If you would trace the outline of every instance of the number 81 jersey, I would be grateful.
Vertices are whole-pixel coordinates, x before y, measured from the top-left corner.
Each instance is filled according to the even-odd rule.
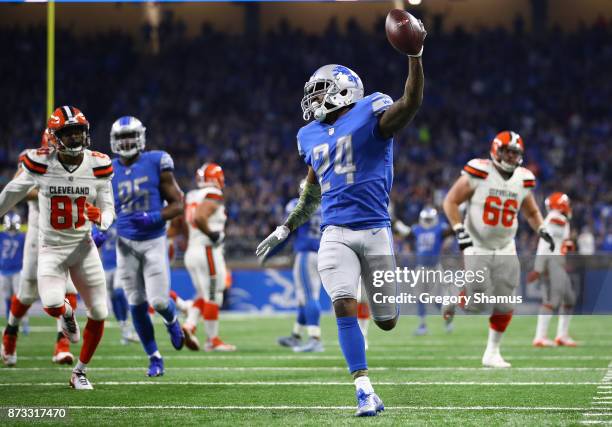
[[[90,232],[91,224],[86,215],[86,203],[94,204],[103,211],[113,211],[113,202],[111,184],[113,169],[110,158],[106,155],[95,151],[84,150],[84,156],[81,164],[70,172],[58,159],[58,151],[48,148],[42,148],[28,151],[24,156],[22,161],[24,172],[30,176],[38,189],[39,225],[39,240],[42,245],[60,246],[78,243],[84,239]]]
[[[378,123],[379,116],[394,103],[389,96],[376,92],[356,102],[350,110],[341,116],[332,124],[314,121],[303,127],[298,131],[298,150],[305,163],[314,169],[321,187],[322,197],[321,202],[322,230],[329,225],[343,226],[355,230],[386,227],[391,226],[388,212],[389,196],[393,178],[393,138],[384,138],[379,134]]]
[[[508,248],[513,252],[515,251],[513,242],[518,226],[517,215],[525,198],[535,186],[535,177],[531,171],[522,167],[517,167],[509,179],[504,179],[490,160],[486,159],[473,159],[464,167],[462,174],[468,177],[470,185],[474,192],[468,203],[465,220],[465,228],[473,239],[475,247],[493,250],[500,250]]]

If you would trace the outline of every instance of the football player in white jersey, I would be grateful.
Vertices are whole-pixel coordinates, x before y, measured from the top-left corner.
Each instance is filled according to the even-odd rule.
[[[521,167],[524,148],[523,140],[516,132],[504,131],[496,135],[492,142],[489,159],[473,159],[464,167],[462,174],[449,191],[444,201],[443,208],[464,255],[465,270],[483,274],[484,280],[465,288],[466,295],[484,293],[488,296],[512,296],[519,284],[520,268],[514,240],[518,224],[517,215],[520,209],[531,227],[554,249],[554,241],[544,225],[542,216],[531,191],[535,184],[535,176],[528,169]],[[501,357],[500,345],[503,334],[511,320],[514,304],[502,303],[493,304],[487,346],[481,362],[485,367],[506,368],[512,366]],[[482,311],[486,305],[473,303],[465,306],[466,310],[474,312]],[[462,223],[459,207],[464,202],[468,203],[465,219]]]
[[[237,347],[223,342],[219,337],[219,308],[222,304],[226,277],[226,267],[223,252],[224,233],[226,217],[222,191],[225,181],[223,170],[217,163],[206,163],[196,171],[196,181],[198,189],[190,191],[186,197],[186,221],[188,225],[188,246],[185,256],[185,264],[188,270],[196,291],[196,296],[192,306],[188,311],[188,316],[183,328],[186,339],[186,346],[193,350],[199,350],[200,346],[195,333],[197,322],[201,314],[204,318],[204,322],[207,339],[205,346],[205,351],[235,351]]]
[[[93,389],[86,375],[86,366],[91,359],[103,334],[104,320],[108,314],[105,275],[97,249],[91,237],[91,224],[96,223],[102,232],[111,225],[115,217],[111,183],[113,170],[110,158],[104,154],[88,150],[90,143],[89,123],[82,112],[72,106],[63,106],[55,110],[48,120],[48,128],[54,139],[54,147],[28,151],[23,160],[24,172],[7,184],[0,195],[0,215],[4,214],[34,188],[38,188],[39,222],[38,290],[45,310],[50,316],[62,319],[64,333],[74,344],[80,340],[80,330],[75,317],[73,308],[65,297],[65,283],[70,275],[86,306],[88,319],[83,336],[83,343],[78,362],[72,372],[70,384],[75,389]]]
[[[38,189],[34,188],[27,194],[28,216],[28,228],[26,233],[24,249],[23,266],[20,276],[18,291],[12,298],[10,312],[6,327],[3,334],[2,346],[0,352],[3,363],[8,366],[15,366],[17,362],[17,354],[16,350],[19,326],[33,302],[39,299],[37,279],[38,255],[39,223]],[[70,342],[63,333],[61,320],[57,318],[57,327],[58,331],[52,362],[60,364],[70,364],[74,363],[74,357],[70,350]],[[69,277],[66,283],[66,297],[74,310],[77,306],[77,291]],[[50,135],[48,129],[44,130],[41,142],[41,148],[48,148],[50,139],[54,139]],[[15,177],[23,172],[23,161],[28,150],[24,150],[19,157],[19,165]]]
[[[528,276],[528,283],[540,281],[542,292],[542,299],[533,346],[538,347],[551,347],[557,345],[575,347],[576,343],[569,335],[569,325],[576,298],[570,278],[565,268],[566,261],[565,256],[574,246],[570,236],[570,226],[571,210],[569,197],[565,193],[555,192],[546,199],[545,203],[548,213],[544,221],[555,242],[555,250],[551,251],[548,244],[540,238],[538,246],[534,269]],[[553,313],[557,308],[559,312],[559,317],[557,333],[555,341],[549,340],[547,336],[549,324]]]

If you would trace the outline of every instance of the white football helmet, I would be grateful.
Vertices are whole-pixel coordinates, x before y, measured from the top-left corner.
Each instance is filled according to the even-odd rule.
[[[123,116],[114,122],[111,128],[110,136],[111,150],[114,153],[122,157],[132,157],[141,152],[145,149],[145,133],[146,129],[143,125],[140,120],[132,116]]]
[[[304,87],[304,96],[301,102],[304,120],[309,121],[313,116],[318,121],[324,120],[328,113],[332,112],[341,108],[352,104],[363,98],[364,94],[364,88],[360,77],[352,70],[344,66],[336,64],[329,64],[319,68],[310,78]]]
[[[21,225],[21,218],[19,214],[15,213],[10,214],[5,215],[3,219],[4,229],[6,231],[17,231],[20,229]]]
[[[435,226],[438,222],[438,214],[436,209],[432,207],[425,207],[420,211],[419,218],[419,224],[425,228],[429,228]]]

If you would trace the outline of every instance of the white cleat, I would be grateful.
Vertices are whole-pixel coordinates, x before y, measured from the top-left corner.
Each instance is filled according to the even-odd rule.
[[[539,348],[548,347],[555,347],[556,345],[557,344],[553,341],[547,338],[537,338],[539,339],[534,339],[532,343],[533,347],[541,347]]]
[[[511,364],[505,361],[499,352],[495,353],[489,353],[485,352],[482,359],[482,366],[490,368],[510,368]]]
[[[207,352],[215,351],[220,352],[233,352],[237,350],[236,346],[231,344],[224,343],[219,337],[215,337],[211,340],[207,340],[203,349]]]
[[[84,372],[77,371],[73,371],[71,376],[70,383],[71,387],[77,390],[93,390],[93,386],[87,378]]]
[[[320,339],[314,338],[311,337],[305,344],[293,347],[293,351],[297,353],[306,352],[324,352],[324,348],[322,343]]]
[[[577,346],[577,344],[571,337],[567,336],[563,337],[560,336],[556,337],[555,342],[558,346],[575,347]]]
[[[53,355],[52,360],[53,363],[59,364],[63,364],[72,365],[74,362],[74,357],[72,353],[68,352],[58,352],[57,354]]]
[[[374,393],[367,394],[362,390],[360,389],[356,391],[356,395],[358,406],[356,411],[355,416],[359,417],[370,416],[376,416],[377,414],[385,409],[382,400]]]
[[[138,343],[141,341],[140,340],[138,336],[134,330],[131,324],[129,324],[122,328],[120,341],[122,345],[127,345],[130,343]]]
[[[4,365],[8,367],[12,367],[16,366],[17,360],[17,356],[16,351],[14,354],[10,354],[10,355],[5,353],[4,345],[0,345],[0,356]]]

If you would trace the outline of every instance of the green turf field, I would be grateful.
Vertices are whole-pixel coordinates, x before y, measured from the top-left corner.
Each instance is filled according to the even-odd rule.
[[[430,334],[424,337],[411,336],[417,320],[411,317],[403,317],[395,331],[385,333],[371,326],[368,359],[375,388],[388,409],[375,419],[362,420],[352,417],[355,405],[354,388],[337,344],[335,322],[331,317],[323,317],[323,329],[326,352],[308,355],[297,354],[276,345],[276,337],[289,331],[292,317],[222,319],[222,337],[240,348],[237,353],[227,354],[171,350],[167,334],[161,325],[156,325],[158,340],[166,362],[166,376],[149,380],[145,375],[146,360],[139,345],[120,346],[118,330],[111,321],[88,373],[95,391],[75,391],[68,388],[69,369],[54,366],[50,360],[55,335],[52,321],[45,318],[34,318],[31,336],[19,338],[17,368],[0,368],[0,407],[66,407],[68,414],[67,422],[80,425],[193,425],[207,423],[219,425],[264,424],[306,425],[361,423],[399,425],[573,425],[612,422],[612,373],[605,379],[612,356],[612,323],[610,317],[574,317],[571,328],[580,348],[533,349],[530,345],[535,325],[535,317],[515,317],[504,340],[503,355],[514,364],[510,370],[480,369],[480,361],[486,338],[486,317],[461,317],[456,320],[456,330],[451,336],[444,333],[439,318],[430,317]],[[0,418],[2,426],[15,422]]]

